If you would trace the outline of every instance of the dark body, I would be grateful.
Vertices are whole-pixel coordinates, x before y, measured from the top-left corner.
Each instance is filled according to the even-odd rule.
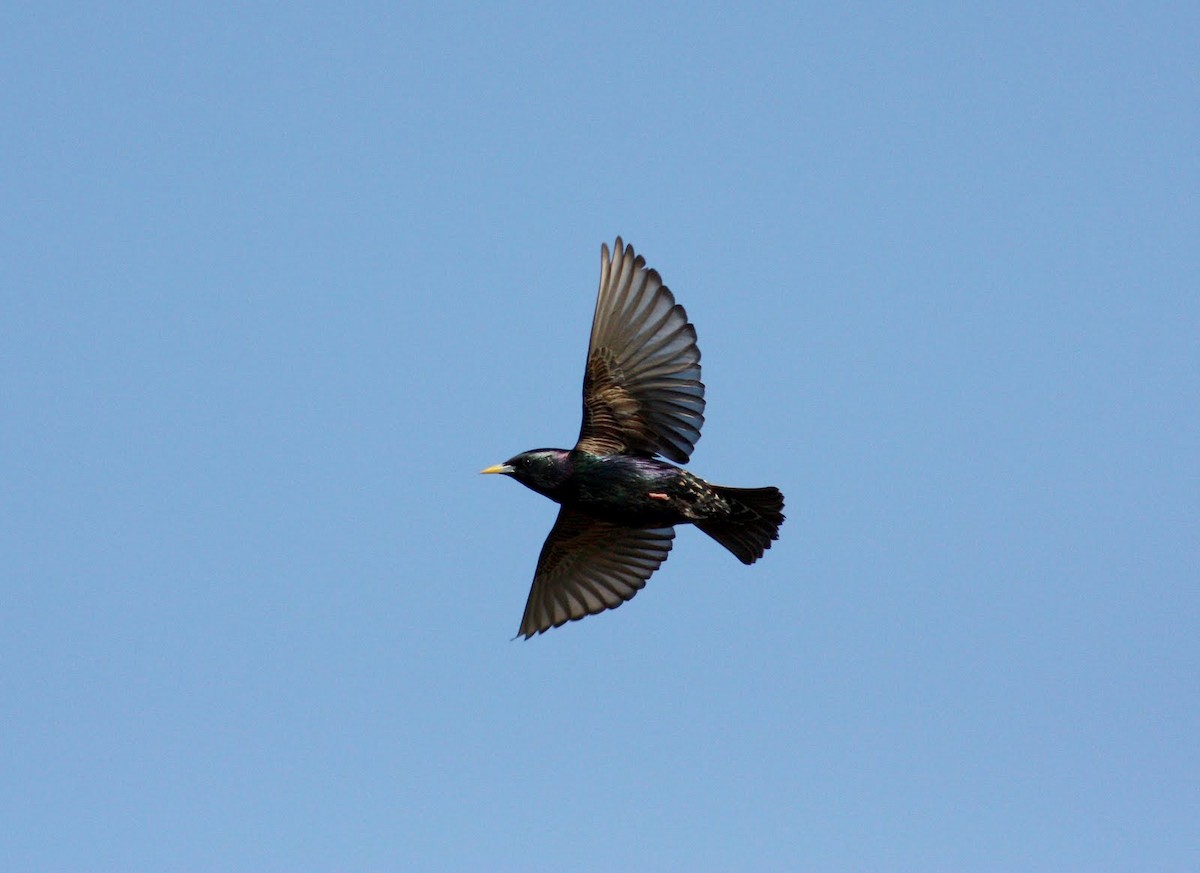
[[[560,504],[569,505],[599,519],[633,527],[667,526],[728,517],[732,510],[729,502],[704,480],[670,463],[656,459],[629,455],[596,455],[578,450],[543,449],[525,453],[537,458],[523,476],[520,471],[513,476],[529,487]]]
[[[692,523],[748,565],[757,561],[778,537],[784,500],[778,488],[735,488],[713,485],[671,463],[687,463],[700,434],[706,408],[694,327],[658,274],[618,238],[611,259],[607,246],[602,246],[602,269],[583,386],[583,423],[574,449],[539,449],[521,453],[482,472],[505,474],[560,504],[559,515],[542,548],[519,633],[527,638],[562,624],[617,607],[632,598],[666,559],[672,545],[675,525]]]

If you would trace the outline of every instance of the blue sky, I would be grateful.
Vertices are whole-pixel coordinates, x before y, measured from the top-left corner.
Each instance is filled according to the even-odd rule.
[[[15,870],[687,869],[692,870],[1197,870],[1200,851],[1200,17],[1188,4],[945,6],[602,6],[85,4],[9,4],[0,15],[0,398],[0,867]],[[766,559],[747,569],[696,530],[681,529],[671,558],[630,605],[521,643],[512,641],[554,505],[515,484],[476,472],[525,448],[572,444],[601,244],[620,233],[659,269],[697,326],[710,405],[691,470],[722,484],[781,486],[790,518]]]

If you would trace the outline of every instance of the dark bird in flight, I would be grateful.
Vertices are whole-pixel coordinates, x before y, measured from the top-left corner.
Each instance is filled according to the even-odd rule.
[[[783,494],[775,487],[744,489],[714,485],[656,456],[686,464],[699,438],[705,404],[695,329],[659,275],[617,237],[612,258],[606,245],[602,246],[602,268],[583,385],[583,421],[577,444],[570,450],[549,448],[526,451],[481,472],[506,474],[562,506],[542,549],[518,635],[528,638],[571,621],[617,607],[634,596],[669,555],[676,524],[693,524],[747,564],[753,564],[771,545],[783,520]]]

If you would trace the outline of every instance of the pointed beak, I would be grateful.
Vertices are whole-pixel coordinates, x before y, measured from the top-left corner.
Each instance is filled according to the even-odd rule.
[[[507,474],[513,472],[513,467],[507,464],[498,464],[479,471],[483,474]]]

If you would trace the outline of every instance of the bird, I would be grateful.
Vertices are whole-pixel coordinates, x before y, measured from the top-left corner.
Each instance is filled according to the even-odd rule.
[[[714,485],[676,465],[688,463],[704,421],[705,401],[695,327],[659,274],[617,236],[611,255],[606,243],[601,245],[601,274],[584,374],[582,426],[574,449],[544,448],[525,451],[480,472],[507,476],[560,504],[557,518],[541,550],[517,637],[528,639],[558,626],[615,608],[632,599],[668,557],[677,524],[692,524],[749,566],[771,547],[785,518],[783,494],[777,487],[741,488]]]

